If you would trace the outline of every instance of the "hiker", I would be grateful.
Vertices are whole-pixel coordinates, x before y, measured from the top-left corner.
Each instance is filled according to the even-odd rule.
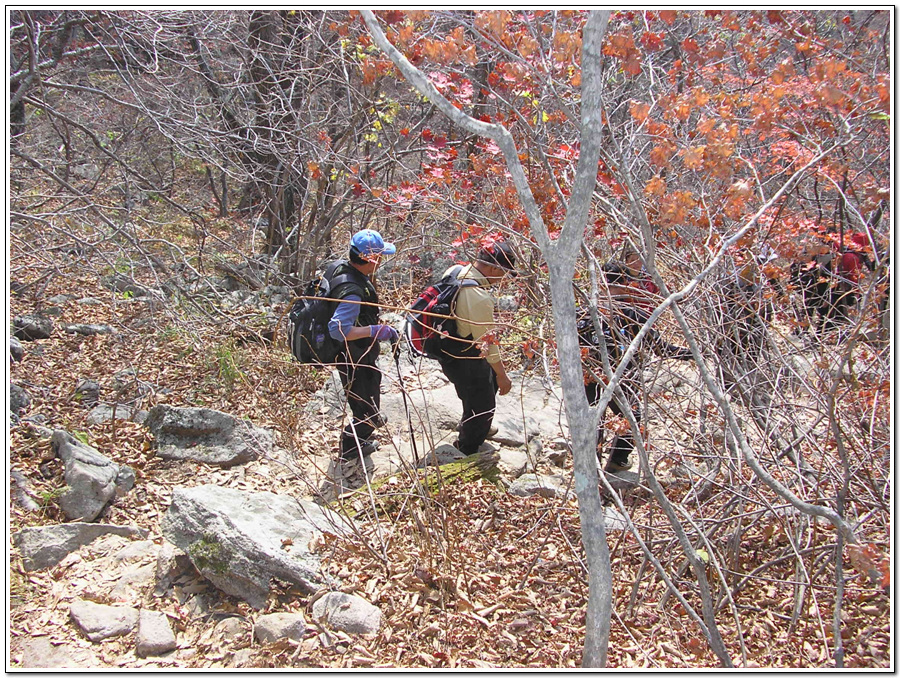
[[[395,244],[385,242],[377,231],[366,229],[353,234],[350,243],[348,261],[337,266],[331,276],[331,280],[342,274],[349,274],[353,280],[337,285],[329,295],[342,301],[336,306],[328,325],[330,335],[345,344],[335,361],[352,415],[350,423],[343,429],[340,441],[340,457],[346,461],[368,456],[377,449],[377,443],[371,439],[375,429],[384,424],[380,409],[381,372],[376,366],[381,341],[397,342],[399,335],[391,325],[378,324],[378,297],[371,279],[380,264],[382,256],[396,253]]]
[[[512,389],[497,344],[490,344],[484,354],[479,345],[481,338],[490,330],[494,316],[494,298],[486,288],[499,282],[507,275],[515,276],[515,256],[509,244],[503,241],[486,244],[479,250],[475,262],[463,268],[457,277],[461,280],[472,279],[477,285],[461,286],[451,312],[456,321],[456,334],[440,338],[435,356],[444,374],[454,386],[462,403],[463,413],[454,447],[466,455],[475,455],[491,431],[497,394],[505,395]]]
[[[803,324],[814,330],[817,336],[835,329],[849,319],[849,310],[857,301],[859,284],[863,267],[874,268],[864,251],[867,244],[867,237],[860,233],[852,233],[849,246],[842,248],[827,245],[820,240],[807,250],[803,263],[794,263],[791,267],[791,281],[799,290],[801,299]]]
[[[600,326],[603,339],[607,349],[611,368],[615,371],[618,362],[649,316],[647,312],[634,305],[627,267],[623,263],[612,261],[602,266],[612,304],[607,317],[600,315]],[[596,380],[604,378],[599,343],[592,318],[587,310],[581,308],[577,325],[580,343],[585,349],[589,370],[585,369],[585,392],[590,404],[595,405],[599,400],[605,384]],[[619,402],[617,394],[613,396],[608,405],[616,415],[624,416],[623,405],[629,407],[636,422],[641,423],[641,362],[637,353],[627,364],[623,372],[620,385],[625,397],[625,403]],[[628,432],[615,436],[610,447],[610,453],[604,470],[609,473],[616,473],[630,469],[632,465],[629,456],[634,447],[634,439],[629,426]],[[652,350],[660,356],[684,360],[692,359],[691,350],[665,342],[656,330],[650,329],[645,338]],[[603,441],[604,428],[602,411],[598,428],[598,461],[601,457],[599,448]]]
[[[649,310],[656,306],[656,298],[659,293],[659,289],[648,274],[639,253],[629,246],[624,255],[623,262],[627,277],[627,284],[631,289],[630,298],[632,303],[639,308]]]

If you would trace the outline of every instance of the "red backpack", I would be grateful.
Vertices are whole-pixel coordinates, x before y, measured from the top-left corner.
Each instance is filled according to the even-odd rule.
[[[436,358],[439,352],[439,339],[444,336],[457,336],[456,319],[451,316],[454,301],[461,288],[478,285],[477,281],[470,279],[459,280],[458,276],[463,269],[463,265],[455,265],[440,281],[425,288],[413,303],[407,316],[404,331],[409,345],[413,353],[425,357]]]

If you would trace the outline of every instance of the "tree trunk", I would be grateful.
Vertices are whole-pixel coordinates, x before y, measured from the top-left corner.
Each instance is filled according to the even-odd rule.
[[[375,43],[389,56],[405,77],[445,115],[466,131],[493,139],[501,149],[537,243],[548,265],[553,313],[558,343],[561,382],[573,446],[576,494],[578,498],[582,533],[589,573],[589,586],[583,667],[602,667],[606,665],[611,614],[611,572],[599,487],[595,448],[599,408],[590,408],[585,394],[576,327],[574,294],[572,284],[576,260],[583,242],[591,198],[595,187],[600,151],[601,45],[609,17],[609,11],[591,12],[583,32],[583,69],[581,149],[576,176],[563,227],[558,240],[551,241],[521,164],[513,138],[504,127],[479,121],[461,112],[443,97],[424,75],[388,42],[371,11],[363,10],[362,14]]]

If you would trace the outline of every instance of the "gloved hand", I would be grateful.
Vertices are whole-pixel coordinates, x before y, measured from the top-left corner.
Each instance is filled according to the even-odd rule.
[[[389,325],[379,324],[381,325],[374,325],[370,326],[370,336],[380,341],[389,341],[393,343],[399,340],[399,334],[396,329]]]

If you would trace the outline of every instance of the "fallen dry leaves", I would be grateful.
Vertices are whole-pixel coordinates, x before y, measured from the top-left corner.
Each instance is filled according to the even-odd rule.
[[[66,616],[71,599],[100,590],[104,573],[90,571],[102,545],[82,550],[48,572],[25,573],[11,544],[11,639],[47,633],[56,642],[91,653],[99,668],[327,667],[332,668],[570,668],[580,666],[587,588],[576,505],[540,498],[520,499],[483,483],[447,486],[434,496],[420,497],[407,477],[376,491],[385,508],[376,518],[359,518],[354,537],[320,543],[324,566],[346,592],[356,593],[380,607],[384,615],[382,630],[374,639],[326,631],[311,619],[306,639],[259,646],[249,632],[258,612],[190,577],[177,582],[175,597],[159,599],[142,589],[140,604],[166,612],[179,634],[179,649],[168,658],[136,659],[130,638],[110,639],[96,646],[79,637]],[[283,346],[229,344],[221,324],[202,321],[202,316],[152,312],[144,302],[122,299],[99,286],[95,276],[75,262],[50,282],[43,296],[72,292],[101,299],[100,306],[65,304],[57,321],[110,323],[120,331],[115,335],[84,337],[60,334],[28,346],[25,361],[11,365],[11,377],[33,397],[27,415],[43,414],[49,427],[84,433],[90,444],[118,463],[131,465],[138,477],[134,490],[111,506],[103,521],[146,527],[159,544],[159,523],[176,485],[211,484],[305,496],[317,489],[276,461],[264,459],[228,470],[156,458],[144,427],[123,421],[88,424],[87,411],[72,395],[80,378],[99,381],[103,398],[135,396],[116,384],[115,375],[128,368],[151,389],[139,404],[144,410],[157,403],[213,407],[275,428],[280,446],[293,450],[298,462],[327,452],[338,434],[309,419],[302,407],[323,376],[291,363]],[[761,522],[750,511],[741,524],[739,557],[725,564],[729,586],[735,591],[732,606],[714,575],[719,625],[735,663],[770,668],[833,667],[834,638],[830,622],[834,605],[833,530],[815,523],[802,532],[803,546],[798,558],[785,530],[797,528],[797,521]],[[614,581],[609,666],[627,668],[690,668],[718,666],[700,631],[673,597],[664,606],[665,588],[631,535],[613,532],[609,536]],[[892,665],[889,595],[847,567],[841,633],[848,667],[880,668]],[[43,508],[33,513],[11,504],[10,529],[64,521],[53,496],[63,485],[61,463],[53,458],[49,442],[27,423],[10,427],[10,459],[27,477]],[[658,508],[646,495],[635,494],[626,505],[641,534],[691,603],[697,605],[696,585]],[[267,611],[307,610],[311,599],[276,584]],[[714,522],[732,495],[719,487],[702,510]],[[878,550],[860,568],[890,549],[888,530],[878,527],[865,536]],[[232,379],[219,369],[215,349],[227,345],[239,374]],[[34,310],[35,299],[12,296],[10,316]],[[228,639],[218,624],[229,617],[240,621],[242,630]],[[680,453],[674,445],[656,451],[668,469]],[[729,554],[731,532],[712,538],[718,553]],[[748,502],[771,502],[772,497],[754,487]],[[672,500],[687,496],[688,485],[671,485]],[[26,258],[19,257],[20,275],[28,280]]]

